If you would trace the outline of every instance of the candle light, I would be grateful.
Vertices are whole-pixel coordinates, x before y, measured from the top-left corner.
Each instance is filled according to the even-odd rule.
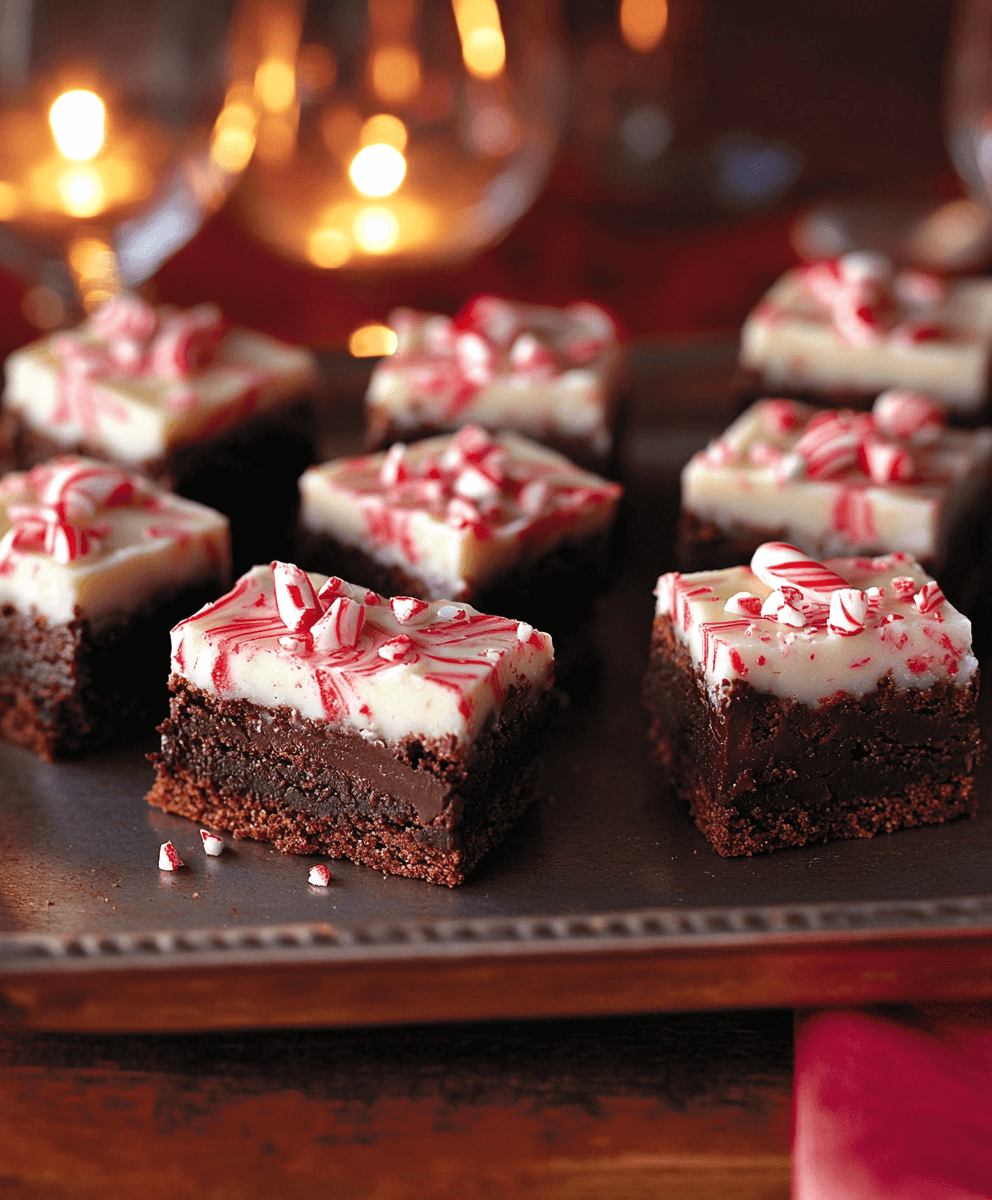
[[[499,236],[529,203],[550,159],[558,116],[561,78],[548,8],[542,0],[502,13],[497,0],[341,0],[334,23],[318,20],[304,0],[245,0],[249,17],[236,41],[242,81],[251,88],[262,117],[257,151],[234,198],[234,209],[251,230],[289,256],[321,268],[357,270],[381,265],[456,261]],[[306,40],[320,31],[333,39],[327,47]]]

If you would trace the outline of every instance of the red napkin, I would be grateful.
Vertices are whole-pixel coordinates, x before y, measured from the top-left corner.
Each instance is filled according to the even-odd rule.
[[[992,1197],[992,1004],[918,1005],[883,1013],[852,1011],[821,1012],[799,1019],[796,1038],[793,1200],[975,1200]]]

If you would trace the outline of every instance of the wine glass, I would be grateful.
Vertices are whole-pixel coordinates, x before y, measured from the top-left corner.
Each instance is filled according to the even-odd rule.
[[[191,236],[222,200],[249,158],[254,139],[254,108],[228,86],[229,3],[217,0],[0,0],[0,257],[35,284],[26,299],[26,313],[38,326],[53,327],[97,306],[120,287],[138,285]]]
[[[420,266],[456,262],[498,239],[532,202],[551,164],[565,110],[565,64],[551,3],[540,0],[245,0],[236,28],[235,75],[254,96],[261,113],[255,155],[232,199],[233,210],[251,232],[287,257],[320,268],[366,271],[384,266]]]

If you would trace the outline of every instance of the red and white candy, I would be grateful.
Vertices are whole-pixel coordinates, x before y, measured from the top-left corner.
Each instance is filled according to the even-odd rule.
[[[891,389],[879,394],[872,407],[872,419],[877,430],[887,437],[917,445],[931,444],[940,438],[944,427],[944,414],[942,408],[925,395]]]
[[[329,886],[331,879],[329,870],[326,865],[320,864],[310,868],[307,881],[310,886],[321,887],[325,888]]]
[[[837,589],[831,596],[829,614],[827,625],[829,632],[843,636],[852,636],[864,631],[868,613],[868,599],[864,591],[852,588]]]
[[[936,581],[931,580],[922,587],[913,597],[914,603],[918,611],[925,615],[935,611],[945,601],[945,597],[939,585]]]
[[[346,596],[339,596],[331,604],[328,610],[311,628],[314,650],[326,652],[341,649],[352,649],[357,645],[365,620],[365,606]]]
[[[878,438],[868,437],[862,442],[860,450],[861,464],[865,472],[875,484],[907,483],[915,474],[915,465],[909,452],[901,446]]]
[[[810,479],[830,479],[841,475],[857,462],[862,441],[869,426],[869,418],[843,411],[834,410],[821,413],[811,419],[806,429],[792,450],[804,460]]]
[[[223,838],[205,829],[200,829],[200,835],[203,849],[206,855],[212,857],[216,857],[220,856],[224,848],[224,843]]]
[[[298,633],[308,629],[321,617],[322,608],[317,594],[307,573],[294,564],[274,561],[272,565],[274,589],[277,608],[282,621],[291,632]]]
[[[829,604],[832,593],[838,589],[850,587],[850,583],[838,574],[790,544],[778,542],[767,542],[758,547],[751,560],[751,569],[756,576],[772,589],[780,589],[783,585],[797,589],[804,599]]]
[[[745,591],[741,591],[731,596],[724,606],[724,611],[734,615],[757,618],[762,615],[762,600],[757,596]]]
[[[390,599],[389,603],[394,616],[402,624],[407,624],[426,611],[429,607],[428,603],[417,598],[406,596],[401,596]]]
[[[792,603],[782,591],[775,590],[766,599],[762,605],[760,611],[761,616],[795,628],[803,628],[806,624],[806,618],[804,614],[796,604]]]
[[[172,842],[167,841],[160,845],[158,863],[159,870],[164,871],[175,871],[184,866],[183,862],[180,858]]]

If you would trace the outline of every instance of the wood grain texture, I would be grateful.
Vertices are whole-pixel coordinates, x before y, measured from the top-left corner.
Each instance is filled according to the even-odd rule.
[[[333,1194],[336,1200],[559,1198],[566,1200],[726,1197],[784,1200],[789,1188],[791,1021],[787,1013],[767,1012],[348,1031],[164,1037],[95,1037],[0,1031],[0,1187],[3,1195],[36,1200],[135,1198],[299,1198]]]
[[[744,1007],[847,1005],[922,1000],[992,999],[992,934],[980,932],[924,939],[847,936],[831,943],[807,946],[782,941],[712,950],[542,955],[392,961],[265,963],[251,966],[172,968],[168,970],[92,971],[5,976],[0,982],[0,1010],[9,1020],[38,1029],[98,1032],[143,1032],[330,1025],[348,1026],[430,1021],[598,1015]]]

